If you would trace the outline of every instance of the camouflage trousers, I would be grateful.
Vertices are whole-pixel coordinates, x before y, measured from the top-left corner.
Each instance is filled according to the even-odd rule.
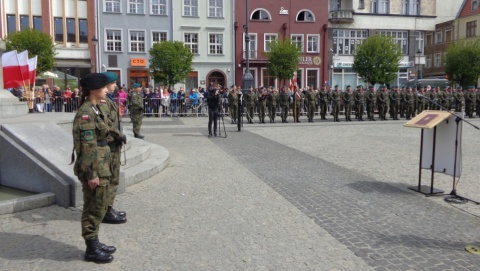
[[[131,113],[131,118],[133,125],[133,130],[134,134],[138,134],[140,133],[141,125],[142,125],[143,117],[142,110],[132,110]]]
[[[288,117],[289,109],[289,105],[284,104],[282,105],[281,106],[281,115],[282,121],[286,121]]]
[[[310,102],[308,103],[307,112],[307,116],[309,120],[313,120],[315,111],[316,110],[316,106],[315,102]]]
[[[258,114],[259,120],[261,123],[265,121],[266,110],[267,108],[266,109],[266,104],[261,103],[258,108],[259,110]]]
[[[238,104],[236,103],[232,104],[230,104],[230,114],[231,118],[236,120],[238,115],[237,116],[238,110]]]
[[[84,180],[81,181],[83,188],[82,187],[83,195],[83,202],[84,200],[83,209],[81,219],[82,237],[86,240],[90,240],[98,237],[99,228],[102,221],[107,211],[108,205],[109,181],[109,177],[100,177],[100,185],[93,189],[88,186],[88,182]]]
[[[110,156],[111,158],[111,174],[108,194],[109,192],[108,199],[108,206],[113,206],[115,197],[118,189],[120,176],[121,156],[121,146],[116,146],[113,148],[111,148]]]
[[[276,113],[276,104],[274,105],[269,105],[269,109],[268,107],[269,113],[269,118],[273,121],[275,119]]]

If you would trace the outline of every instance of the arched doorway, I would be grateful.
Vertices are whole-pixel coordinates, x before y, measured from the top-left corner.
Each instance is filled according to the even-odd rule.
[[[215,86],[221,85],[219,86],[225,87],[225,83],[226,81],[225,76],[222,72],[218,71],[211,71],[207,78],[207,86],[211,86],[209,85],[212,84]]]

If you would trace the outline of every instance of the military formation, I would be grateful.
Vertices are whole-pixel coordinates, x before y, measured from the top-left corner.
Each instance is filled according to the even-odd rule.
[[[352,115],[357,121],[396,120],[402,118],[409,120],[424,110],[454,110],[458,112],[465,111],[466,117],[480,116],[480,92],[473,85],[464,90],[462,87],[452,88],[448,86],[444,88],[427,86],[409,87],[400,87],[392,86],[389,90],[386,85],[381,85],[377,90],[372,86],[366,87],[359,85],[354,89],[349,85],[342,91],[337,84],[331,90],[325,83],[321,89],[314,89],[312,85],[304,89],[283,87],[279,89],[262,87],[249,89],[243,96],[244,114],[249,124],[255,123],[255,115],[258,115],[258,123],[263,124],[267,115],[271,123],[275,123],[276,116],[280,117],[282,123],[287,123],[290,115],[294,122],[299,124],[301,115],[305,115],[309,122],[314,122],[315,115],[320,120],[327,120],[328,113],[332,116],[334,122],[341,122],[340,115],[343,115],[345,121],[352,121]],[[228,98],[228,106],[232,119],[232,124],[236,123],[239,112],[238,100],[241,96],[240,88],[233,86],[229,89],[223,91]]]

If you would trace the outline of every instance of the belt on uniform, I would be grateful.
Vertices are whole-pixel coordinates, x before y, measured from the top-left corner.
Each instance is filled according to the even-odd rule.
[[[102,147],[107,146],[107,142],[106,139],[101,140],[97,141],[97,146]]]

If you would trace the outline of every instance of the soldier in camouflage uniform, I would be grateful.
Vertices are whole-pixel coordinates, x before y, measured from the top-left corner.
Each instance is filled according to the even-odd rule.
[[[268,99],[269,114],[270,122],[270,123],[274,123],[275,121],[274,122],[276,115],[278,99],[278,95],[277,91],[273,88],[271,88],[267,99]]]
[[[143,119],[143,112],[144,108],[143,105],[143,99],[141,93],[141,85],[137,83],[133,83],[135,84],[132,84],[132,94],[130,98],[129,109],[131,113],[131,117],[133,124],[133,129],[134,137],[142,139],[144,136],[140,134],[140,131]]]
[[[110,147],[111,159],[111,168],[112,174],[110,178],[108,202],[108,210],[102,222],[104,223],[117,224],[124,223],[127,221],[125,212],[113,209],[113,205],[120,179],[120,163],[122,145],[126,143],[126,137],[121,130],[119,118],[120,114],[118,106],[114,103],[113,93],[116,87],[116,83],[118,76],[112,72],[105,72],[103,73],[107,78],[108,85],[106,86],[108,91],[106,100],[102,99],[99,104],[99,108],[103,116],[106,116],[106,120],[109,130],[109,134],[107,137],[108,146]]]
[[[382,85],[380,89],[377,94],[377,99],[378,111],[380,120],[386,120],[387,104],[388,96],[387,92],[386,94],[387,89],[385,85]]]
[[[399,120],[398,117],[398,112],[400,100],[400,94],[397,88],[393,88],[389,96],[390,102],[390,104],[391,116],[393,120]]]
[[[303,94],[302,93],[297,87],[294,87],[294,101],[293,114],[294,122],[300,122],[299,118],[302,107]]]
[[[473,118],[474,117],[473,114],[475,103],[475,95],[474,90],[475,90],[474,86],[469,86],[464,96],[465,102],[465,113],[469,118]]]
[[[238,93],[237,88],[234,84],[232,87],[232,89],[228,96],[228,102],[230,109],[231,124],[232,124],[236,123],[238,116]]]
[[[281,113],[282,123],[288,123],[287,119],[288,117],[290,101],[290,96],[285,86],[282,89],[281,93],[279,95],[279,101],[281,109]]]
[[[307,110],[307,114],[308,122],[313,122],[314,115],[316,107],[316,98],[317,96],[313,89],[314,88],[309,88],[307,92],[306,93]]]
[[[319,91],[317,95],[319,104],[320,106],[320,112],[321,120],[326,120],[326,116],[328,104],[328,94],[326,90],[326,84],[324,84],[320,91]]]
[[[365,95],[366,104],[367,116],[370,121],[375,121],[374,114],[375,103],[376,97],[375,93],[374,86],[370,86],[369,85],[368,90]]]
[[[351,87],[349,84],[346,88],[346,90],[343,94],[342,98],[344,103],[344,112],[346,121],[351,121],[350,117],[351,115],[351,111],[353,100],[353,96],[351,92]]]
[[[409,87],[408,86],[407,91],[404,96],[405,98],[406,119],[406,120],[410,120],[413,115],[414,111],[414,98],[411,87]]]
[[[455,111],[456,112],[462,112],[463,108],[463,95],[462,88],[463,87],[459,86],[456,91],[454,95],[454,101],[456,106]]]
[[[262,124],[262,123],[265,124],[265,119],[267,107],[267,102],[268,94],[266,88],[262,87],[261,87],[258,98],[258,106],[259,110],[258,114],[259,118],[259,123]]]
[[[99,73],[93,73],[87,75],[80,80],[82,91],[82,95],[80,99],[80,106],[75,116],[72,127],[72,131],[74,147],[77,158],[74,167],[74,173],[78,178],[82,185],[83,199],[83,207],[81,219],[82,233],[87,248],[84,257],[85,261],[90,261],[98,263],[107,263],[113,260],[112,254],[116,251],[115,247],[106,245],[100,242],[98,236],[100,225],[107,211],[108,205],[109,186],[111,174],[110,167],[110,149],[107,144],[107,138],[109,130],[106,121],[106,116],[102,115],[98,107],[100,100],[106,98],[107,89],[105,87],[107,84],[107,77]]]
[[[254,90],[252,86],[247,94],[245,94],[245,100],[247,108],[247,122],[251,124],[253,124],[254,109],[257,99],[257,95],[256,95]]]
[[[338,86],[335,86],[334,90],[331,92],[332,108],[332,113],[334,118],[334,122],[340,122],[339,117],[340,106],[341,98],[341,94],[338,89]]]
[[[425,106],[427,102],[427,101],[424,97],[425,94],[424,87],[420,87],[419,93],[418,94],[422,96],[418,96],[417,114],[420,114],[424,109],[425,111]]]

